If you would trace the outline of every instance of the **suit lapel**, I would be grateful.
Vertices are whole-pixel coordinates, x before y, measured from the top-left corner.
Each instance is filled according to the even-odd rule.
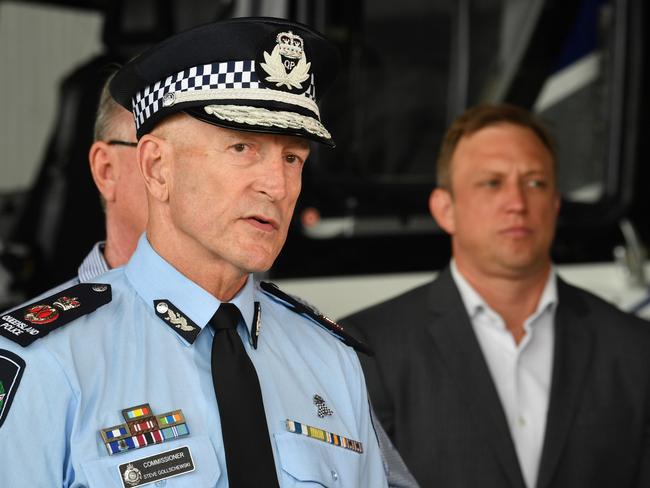
[[[512,487],[524,487],[524,482],[503,409],[487,365],[473,330],[460,295],[451,276],[450,269],[445,269],[431,287],[429,301],[431,311],[434,316],[428,326],[429,331],[438,347],[439,352],[447,366],[450,374],[456,381],[459,389],[474,419],[474,424],[492,450],[503,469]]]
[[[544,488],[550,484],[566,441],[569,429],[576,414],[591,357],[593,339],[589,328],[585,327],[588,310],[586,306],[567,284],[558,278],[558,306],[555,319],[555,342],[551,391],[544,444],[538,477],[537,488]]]

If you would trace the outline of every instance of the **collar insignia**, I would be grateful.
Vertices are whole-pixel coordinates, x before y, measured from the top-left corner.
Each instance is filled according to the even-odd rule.
[[[100,434],[109,454],[110,455],[144,447],[148,445],[159,444],[183,436],[190,435],[182,410],[177,410],[160,415],[154,415],[148,403],[124,409],[122,413],[126,423],[99,430]]]
[[[260,334],[261,320],[261,307],[260,302],[256,301],[254,304],[254,311],[252,332],[251,336],[252,342],[253,349],[257,349],[258,339]]]
[[[193,322],[190,318],[186,316],[168,300],[153,300],[156,315],[166,324],[192,345],[201,330],[198,325]]]
[[[261,65],[262,69],[269,75],[264,79],[268,82],[273,83],[279,88],[284,86],[290,91],[294,89],[300,90],[304,90],[302,83],[309,79],[311,63],[307,61],[304,50],[304,44],[303,39],[299,36],[289,31],[279,33],[276,38],[276,44],[269,56],[268,51],[263,52],[264,61]]]

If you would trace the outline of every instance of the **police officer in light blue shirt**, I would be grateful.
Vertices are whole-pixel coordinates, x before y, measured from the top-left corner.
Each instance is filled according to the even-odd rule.
[[[238,19],[199,27],[169,39],[127,64],[114,79],[111,90],[119,103],[133,106],[138,138],[138,160],[147,188],[149,212],[147,231],[129,263],[102,276],[101,283],[82,283],[0,317],[0,467],[3,486],[131,487],[156,482],[160,486],[300,486],[383,487],[387,482],[370,416],[365,384],[354,349],[364,347],[335,325],[269,284],[255,282],[251,273],[268,270],[283,245],[300,187],[301,168],[309,154],[308,139],[332,145],[331,137],[320,121],[316,100],[332,80],[337,60],[335,51],[323,37],[303,26],[276,19]],[[269,465],[263,446],[269,446],[271,473],[258,474]],[[235,405],[241,412],[232,411],[233,398],[248,398]],[[268,479],[268,483],[253,485],[248,479]],[[249,415],[259,403],[262,415]],[[259,395],[247,386],[257,382]]]

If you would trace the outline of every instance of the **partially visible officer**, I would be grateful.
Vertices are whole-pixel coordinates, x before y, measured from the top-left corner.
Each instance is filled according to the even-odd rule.
[[[338,61],[335,49],[321,35],[301,25],[277,19],[237,19],[203,26],[172,37],[125,65],[111,83],[111,93],[121,105],[133,108],[138,136],[138,162],[146,185],[149,210],[147,229],[129,263],[102,276],[102,283],[83,283],[0,317],[0,380],[4,386],[0,418],[0,471],[7,486],[133,486],[165,480],[167,486],[269,487],[276,486],[387,486],[370,414],[365,384],[358,360],[350,346],[365,348],[335,325],[269,284],[254,281],[251,273],[268,270],[282,247],[300,189],[302,167],[310,152],[309,139],[332,146],[332,138],[320,121],[316,100],[332,82]]]
[[[341,320],[348,331],[356,331],[375,350],[375,358],[361,359],[374,407],[390,437],[421,486],[500,488],[650,487],[650,324],[625,313],[589,293],[564,282],[553,267],[550,254],[560,200],[556,184],[556,157],[552,142],[542,125],[527,111],[508,105],[484,105],[469,109],[452,124],[443,141],[437,167],[438,186],[430,196],[430,210],[437,223],[451,236],[453,260],[434,281]]]
[[[88,282],[93,278],[91,274],[105,271],[105,263],[110,269],[126,264],[135,250],[138,238],[144,230],[147,222],[147,202],[145,186],[137,165],[136,136],[133,114],[114,101],[107,87],[112,75],[101,92],[94,130],[94,141],[89,151],[89,160],[92,177],[100,193],[105,212],[106,230],[106,239],[104,243],[98,243],[81,265],[79,271],[79,280]]]
[[[138,167],[136,134],[133,114],[117,103],[110,94],[109,83],[115,72],[109,75],[101,93],[94,128],[94,141],[90,148],[88,157],[92,177],[99,192],[105,215],[106,240],[96,243],[79,267],[77,276],[63,286],[64,288],[80,282],[89,282],[110,269],[126,264],[136,248],[139,237],[145,229],[147,221],[147,199],[145,186]]]

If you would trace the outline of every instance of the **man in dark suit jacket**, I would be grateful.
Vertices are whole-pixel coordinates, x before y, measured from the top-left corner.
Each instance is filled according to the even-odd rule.
[[[455,121],[445,137],[438,161],[438,186],[429,198],[432,215],[452,239],[453,262],[435,281],[341,320],[342,324],[375,350],[375,358],[361,358],[375,411],[413,474],[423,487],[573,487],[650,487],[650,325],[561,280],[555,273],[549,256],[559,204],[555,181],[555,154],[551,140],[541,125],[527,112],[507,105],[473,107]]]

